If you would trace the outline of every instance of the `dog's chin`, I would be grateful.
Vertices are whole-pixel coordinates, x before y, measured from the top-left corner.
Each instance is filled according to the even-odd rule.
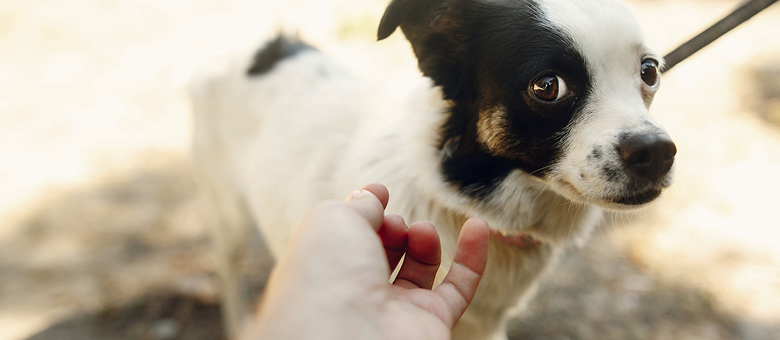
[[[627,194],[623,196],[611,197],[606,199],[593,201],[593,204],[609,210],[618,210],[622,211],[639,209],[645,207],[649,204],[657,199],[662,193],[663,189],[655,188],[651,188],[644,190]]]
[[[559,194],[576,203],[587,204],[592,204],[608,210],[633,210],[642,208],[654,201],[661,195],[664,188],[655,187],[651,187],[631,192],[627,192],[617,196],[591,196],[584,194],[572,184],[566,181],[562,182],[554,186]]]
[[[616,197],[611,199],[612,203],[628,206],[641,206],[649,203],[653,201],[661,195],[663,189],[650,188],[646,190],[628,194],[628,195]]]

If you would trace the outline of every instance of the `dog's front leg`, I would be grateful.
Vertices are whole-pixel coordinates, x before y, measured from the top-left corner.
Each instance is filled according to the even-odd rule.
[[[246,243],[251,233],[252,224],[247,217],[242,201],[222,187],[214,185],[208,180],[202,180],[201,185],[209,199],[210,206],[214,208],[215,217],[212,223],[212,245],[215,257],[217,269],[220,279],[221,310],[228,339],[235,339],[250,315],[250,301],[241,268],[246,252]]]
[[[497,310],[483,310],[470,307],[462,317],[453,329],[452,336],[452,340],[507,340],[506,326],[507,320],[506,312]]]

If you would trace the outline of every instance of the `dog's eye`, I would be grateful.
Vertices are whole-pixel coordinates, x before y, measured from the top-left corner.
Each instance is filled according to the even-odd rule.
[[[558,75],[548,75],[538,78],[531,86],[531,90],[536,97],[541,100],[547,102],[554,102],[559,100],[568,94],[568,88],[565,82]]]
[[[642,62],[641,69],[641,77],[644,82],[650,86],[654,86],[658,83],[659,77],[658,63],[654,60],[650,59],[646,59]]]

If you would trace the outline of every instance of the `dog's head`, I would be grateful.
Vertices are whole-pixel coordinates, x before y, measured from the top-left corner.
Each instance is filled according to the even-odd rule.
[[[652,201],[670,184],[676,148],[667,134],[647,112],[659,85],[659,65],[662,59],[646,47],[637,24],[627,9],[614,0],[392,0],[379,26],[379,40],[384,39],[400,26],[417,56],[421,71],[438,85],[451,105],[448,119],[441,132],[442,176],[470,197],[483,198],[490,196],[513,171],[520,170],[571,200],[616,209],[635,207]]]

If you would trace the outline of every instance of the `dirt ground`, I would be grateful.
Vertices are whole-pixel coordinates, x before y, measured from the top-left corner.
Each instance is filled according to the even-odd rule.
[[[208,252],[208,228],[212,223],[194,181],[188,158],[190,123],[188,103],[181,86],[191,69],[212,55],[255,42],[280,27],[296,31],[363,77],[399,83],[417,75],[409,48],[399,34],[379,44],[372,40],[385,0],[279,1],[151,0],[44,0],[36,1],[0,1],[0,311],[0,340],[35,339],[222,339],[212,256]],[[678,148],[676,184],[650,209],[637,213],[608,214],[585,247],[568,250],[558,266],[545,278],[537,297],[510,328],[511,339],[780,339],[780,216],[777,212],[780,175],[780,5],[776,5],[666,74],[651,112],[668,129]],[[628,0],[652,47],[665,53],[738,5],[737,0]],[[258,238],[251,242],[254,257],[246,266],[259,293],[273,263]]]

